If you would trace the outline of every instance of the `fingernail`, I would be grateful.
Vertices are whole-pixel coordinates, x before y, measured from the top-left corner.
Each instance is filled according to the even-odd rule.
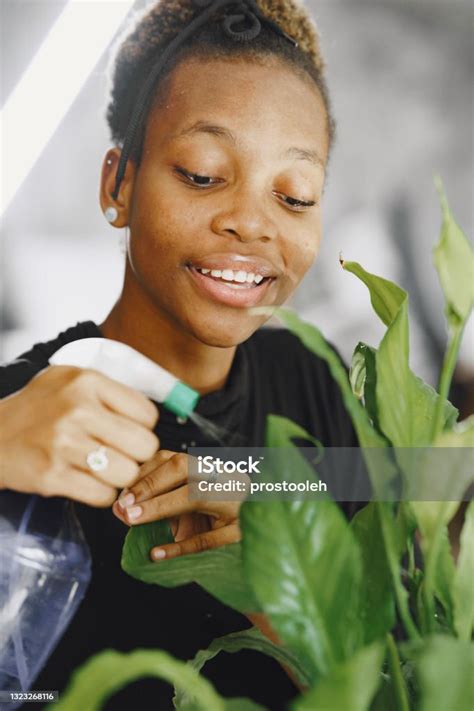
[[[130,493],[121,496],[118,500],[119,506],[123,509],[124,509],[131,506],[135,503],[135,498],[134,494]]]
[[[128,520],[134,520],[141,516],[142,512],[142,507],[138,506],[134,506],[136,507],[127,508],[126,514],[127,513]]]
[[[162,559],[166,557],[166,552],[164,549],[160,548],[156,548],[152,550],[152,557],[155,561],[156,560]]]

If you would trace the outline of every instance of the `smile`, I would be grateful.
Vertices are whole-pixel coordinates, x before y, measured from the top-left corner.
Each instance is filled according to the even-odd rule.
[[[227,305],[245,307],[253,306],[260,302],[275,279],[271,277],[265,277],[259,274],[242,270],[196,268],[192,265],[187,265],[186,269],[190,274],[195,285],[203,292],[214,300]]]

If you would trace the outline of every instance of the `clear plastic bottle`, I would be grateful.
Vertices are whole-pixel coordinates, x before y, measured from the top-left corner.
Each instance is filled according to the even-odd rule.
[[[3,490],[0,495],[0,690],[20,692],[29,690],[75,613],[85,593],[91,577],[91,559],[89,550],[75,513],[73,502],[60,498],[48,499]],[[0,711],[12,711],[22,703],[0,703]]]

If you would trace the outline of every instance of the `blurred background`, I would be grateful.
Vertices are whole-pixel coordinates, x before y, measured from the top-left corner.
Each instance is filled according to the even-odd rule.
[[[432,176],[441,174],[457,222],[470,237],[473,233],[474,137],[474,5],[471,0],[306,0],[318,25],[328,65],[328,80],[339,130],[323,202],[324,234],[321,254],[290,303],[306,318],[319,326],[348,361],[359,339],[377,346],[383,331],[371,309],[366,288],[339,267],[338,254],[359,262],[367,269],[397,282],[410,292],[412,368],[430,383],[436,383],[447,336],[441,292],[430,254],[439,233],[440,213]],[[98,186],[102,156],[110,145],[104,118],[108,87],[107,70],[110,43],[122,30],[127,13],[154,4],[147,1],[33,0],[0,0],[1,104],[6,115],[9,104],[18,110],[1,124],[3,199],[9,204],[2,218],[0,358],[8,361],[38,341],[46,340],[80,320],[103,320],[119,294],[122,279],[124,235],[107,225],[98,206]],[[472,320],[466,332],[452,396],[465,413],[472,410],[474,336]],[[51,41],[68,5],[79,5],[78,14],[60,30],[61,49],[51,56],[43,74],[35,74],[22,104],[15,93],[37,60],[37,51]],[[59,103],[66,103],[40,138],[34,137],[47,90],[53,87]],[[22,150],[23,172],[13,176],[12,164],[17,160]],[[88,51],[90,65],[77,74]]]

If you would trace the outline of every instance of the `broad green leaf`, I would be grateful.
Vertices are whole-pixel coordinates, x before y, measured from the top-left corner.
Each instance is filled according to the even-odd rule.
[[[474,685],[473,681],[474,655],[474,647],[472,643],[452,638],[448,636],[435,635],[427,638],[423,643],[407,644],[403,645],[403,655],[414,661],[420,692],[419,711],[471,711],[474,707]]]
[[[149,555],[154,546],[170,542],[173,540],[169,527],[165,521],[152,522],[131,528],[127,534],[122,553],[122,567],[125,572],[141,581],[169,587],[173,587],[195,582],[223,603],[243,613],[258,611],[259,607],[249,586],[244,579],[241,555],[241,543],[224,546],[211,550],[156,562],[151,561]]]
[[[450,326],[455,327],[466,321],[473,307],[474,301],[474,251],[466,236],[456,222],[448,204],[441,180],[437,178],[435,182],[439,193],[443,219],[439,241],[433,251],[433,259],[446,300],[446,315]]]
[[[292,707],[295,711],[367,711],[381,681],[381,667],[384,655],[384,644],[380,641],[358,650],[351,658],[332,669],[328,675],[320,679],[310,691],[294,703]]]
[[[198,651],[194,658],[188,662],[199,673],[206,663],[221,652],[235,653],[245,649],[253,649],[273,658],[280,663],[290,668],[303,686],[309,686],[310,679],[297,657],[288,650],[273,643],[256,628],[252,627],[246,630],[229,634],[214,640],[207,649]],[[178,711],[182,711],[187,700],[186,694],[178,690],[173,700]]]
[[[277,415],[268,415],[266,421],[265,442],[265,446],[273,448],[282,447],[287,447],[292,445],[292,440],[297,439],[308,440],[317,448],[324,450],[322,443],[314,437],[298,424],[287,418]]]
[[[298,658],[311,675],[312,681],[320,674],[326,673],[336,663],[348,657],[361,642],[360,620],[358,616],[361,569],[360,555],[355,538],[338,506],[332,501],[272,501],[263,502],[248,501],[243,504],[240,515],[243,538],[243,556],[246,575],[264,612],[281,640]]]
[[[53,711],[98,711],[109,697],[124,687],[142,677],[156,677],[167,681],[186,693],[192,700],[192,705],[188,706],[188,711],[226,711],[225,700],[218,695],[209,681],[199,676],[198,672],[186,663],[176,659],[164,651],[158,650],[136,650],[130,653],[122,653],[112,650],[106,650],[91,658],[74,673],[68,688],[61,696],[59,702],[47,706]]]
[[[456,571],[454,577],[452,592],[454,608],[454,623],[456,632],[459,638],[466,641],[470,639],[474,626],[474,502],[471,502],[466,510],[464,523],[460,540],[460,552],[458,558]]]
[[[412,372],[409,367],[408,295],[405,291],[390,281],[368,272],[355,262],[343,262],[343,268],[357,276],[368,287],[372,304],[377,314],[388,328],[375,354],[376,366],[376,409],[379,427],[394,447],[415,447],[429,444],[436,405],[439,396],[434,389],[425,383]],[[457,415],[456,409],[446,400],[443,404],[443,423],[452,422]]]
[[[377,509],[375,503],[370,503],[357,513],[350,525],[359,545],[361,551],[363,571],[361,589],[361,602],[360,613],[364,635],[364,643],[368,644],[376,639],[383,637],[393,626],[395,622],[395,606],[390,571]]]

